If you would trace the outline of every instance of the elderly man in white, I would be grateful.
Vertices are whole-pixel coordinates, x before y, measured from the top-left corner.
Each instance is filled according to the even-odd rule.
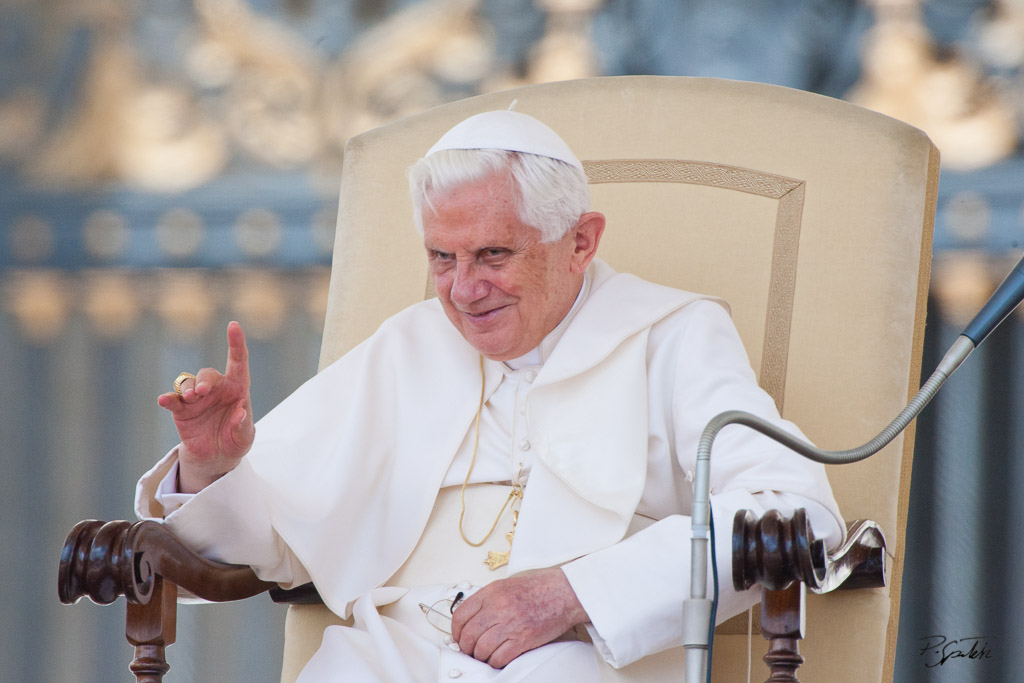
[[[140,481],[137,500],[139,516],[161,518],[198,552],[221,561],[251,565],[262,578],[292,585],[313,581],[327,605],[349,625],[328,627],[322,645],[300,676],[302,681],[562,680],[679,680],[682,603],[688,587],[691,485],[698,439],[707,419],[728,408],[751,411],[799,433],[779,417],[771,399],[760,390],[723,301],[663,287],[615,271],[595,257],[606,223],[591,207],[583,166],[554,131],[525,114],[503,110],[476,115],[452,128],[410,171],[411,194],[437,298],[416,304],[385,322],[373,336],[311,380],[254,426],[244,334],[236,322],[228,327],[229,356],[224,374],[209,368],[181,376],[158,403],[172,413],[182,442]],[[842,521],[822,468],[747,429],[724,430],[712,459],[712,508],[717,523],[728,530],[735,509],[807,509],[816,535],[834,546],[842,537]],[[720,621],[747,608],[758,596],[735,593],[724,579],[718,615]],[[719,567],[730,567],[729,543],[718,544]],[[388,263],[380,263],[380,286],[386,286]]]

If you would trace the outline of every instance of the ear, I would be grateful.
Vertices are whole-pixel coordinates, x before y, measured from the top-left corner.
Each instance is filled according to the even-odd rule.
[[[582,215],[572,232],[574,241],[572,259],[570,268],[573,273],[580,274],[585,271],[595,256],[605,227],[605,216],[598,212],[589,212]]]

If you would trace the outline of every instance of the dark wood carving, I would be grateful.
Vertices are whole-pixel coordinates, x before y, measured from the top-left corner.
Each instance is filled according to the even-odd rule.
[[[739,511],[734,518],[732,546],[733,552],[733,585],[738,590],[746,590],[759,583],[763,588],[761,619],[762,633],[769,642],[769,650],[763,658],[771,673],[767,683],[798,682],[796,671],[805,659],[799,654],[798,642],[803,636],[806,591],[825,593],[839,589],[882,587],[885,583],[885,541],[878,524],[859,519],[848,526],[846,542],[833,553],[826,552],[823,542],[814,538],[804,510],[799,508],[789,519],[772,509],[759,519],[749,511]]]
[[[186,547],[161,524],[150,521],[135,522],[86,520],[76,525],[68,535],[62,550],[58,574],[58,592],[61,602],[72,605],[84,596],[99,604],[109,604],[123,594],[127,601],[126,637],[135,648],[135,658],[129,667],[139,683],[159,683],[169,668],[164,649],[175,641],[177,587],[181,586],[198,598],[215,602],[243,599],[264,592],[277,584],[261,581],[250,568],[220,564],[199,557]]]
[[[805,660],[799,653],[799,642],[803,637],[805,588],[801,583],[793,581],[788,587],[778,590],[763,590],[762,595],[761,625],[763,634],[769,641],[769,649],[763,658],[770,671],[769,683],[797,682],[796,670]]]
[[[177,588],[173,584],[157,575],[153,580],[153,586],[149,601],[145,604],[127,602],[126,637],[135,648],[135,658],[129,667],[139,683],[160,683],[164,675],[170,668],[166,661],[165,648],[175,641]]]
[[[770,590],[782,590],[795,581],[801,581],[816,588],[824,578],[826,570],[824,543],[814,540],[804,509],[797,509],[791,519],[784,518],[777,510],[769,510],[759,521],[749,510],[739,511],[734,518],[733,541],[733,582],[736,590],[745,590],[758,583]]]
[[[88,520],[78,523],[69,534],[62,550],[58,576],[58,592],[62,603],[72,604],[85,595],[98,604],[109,604],[122,594],[132,603],[147,604],[154,590],[154,577],[161,576],[204,600],[219,602],[243,599],[267,590],[276,584],[260,581],[250,568],[221,564],[201,558],[186,547],[162,524],[151,521],[132,522],[122,521],[106,522]]]

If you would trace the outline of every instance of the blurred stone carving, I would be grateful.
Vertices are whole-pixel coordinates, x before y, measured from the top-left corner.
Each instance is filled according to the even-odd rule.
[[[6,307],[13,315],[23,336],[28,340],[38,344],[45,344],[53,341],[64,331],[67,321],[69,309],[72,304],[62,275],[52,271],[25,271],[12,273],[8,277]]]
[[[910,123],[927,132],[942,154],[943,164],[950,168],[973,169],[992,164],[1012,154],[1019,138],[1013,111],[976,67],[957,53],[941,57],[936,54],[928,34],[910,7],[902,6],[897,11],[884,7],[876,8],[877,22],[869,34],[864,47],[861,80],[848,96],[851,101]]]
[[[16,218],[11,228],[9,236],[9,246],[14,256],[20,261],[26,263],[35,263],[45,261],[54,251],[54,239],[53,230],[49,222],[37,215],[27,214]]]
[[[931,289],[945,316],[957,326],[966,325],[993,291],[991,260],[984,252],[963,250],[952,253],[940,255],[934,260]]]
[[[161,53],[169,69],[154,62],[157,57],[133,46],[131,24],[147,11],[123,0],[85,0],[73,16],[54,19],[56,32],[65,34],[88,25],[91,45],[79,96],[72,110],[43,143],[40,155],[27,163],[26,174],[37,182],[67,185],[124,182],[149,191],[178,192],[200,186],[223,172],[237,151],[265,166],[308,169],[317,187],[336,188],[339,155],[347,138],[386,122],[458,98],[508,86],[596,75],[596,63],[589,22],[602,0],[535,0],[547,17],[545,35],[529,52],[525,75],[496,74],[495,31],[481,16],[481,0],[426,0],[405,5],[389,14],[380,6],[373,12],[380,17],[335,59],[326,55],[295,29],[257,11],[245,0],[193,0],[195,20],[167,38],[172,46]],[[30,140],[40,140],[46,104],[40,95],[25,91],[0,103],[0,158],[23,158]]]
[[[170,337],[183,342],[192,342],[206,332],[216,310],[217,302],[212,298],[214,290],[203,271],[166,271],[161,273],[158,281],[155,308],[160,315],[164,326]]]
[[[130,334],[136,326],[141,313],[142,305],[138,293],[129,280],[124,274],[110,271],[100,271],[86,276],[86,284],[82,306],[97,336],[111,341],[123,338]]]
[[[996,68],[1005,69],[1018,69],[1024,66],[1024,0],[996,0],[987,19],[978,26],[979,48],[984,61]]]
[[[83,226],[83,239],[86,250],[91,257],[100,260],[112,259],[122,255],[128,246],[131,238],[125,219],[121,214],[112,210],[100,210],[94,212],[87,217]]]
[[[955,194],[949,198],[944,215],[945,224],[953,237],[966,244],[980,244],[988,234],[991,222],[991,208],[983,195],[972,191],[968,191]]]
[[[5,100],[0,101],[0,162],[7,160],[19,162],[26,158],[32,150],[41,136],[46,109],[45,97],[37,90],[25,88],[14,93]]]
[[[280,328],[288,311],[288,303],[285,291],[285,281],[268,271],[245,271],[235,275],[229,307],[238,313],[239,319],[249,336],[255,339],[264,339],[272,337]]]
[[[476,82],[488,73],[493,58],[488,37],[490,29],[477,15],[478,0],[426,0],[395,13],[361,35],[336,64],[330,66],[325,83],[323,116],[332,141],[340,148],[349,137],[392,120],[443,103],[446,99],[439,83],[446,82],[474,93]]]
[[[282,241],[283,233],[281,219],[276,213],[265,208],[255,208],[246,211],[239,216],[235,229],[235,241],[243,253],[252,258],[266,257],[274,252]]]
[[[320,149],[321,131],[317,119],[319,101],[319,75],[323,66],[309,47],[283,25],[258,15],[243,0],[193,0],[200,23],[200,34],[187,56],[190,74],[197,84],[209,88],[224,87],[223,106],[230,136],[247,154],[265,163],[278,167],[293,168],[309,162]]]
[[[528,81],[536,83],[584,78],[598,75],[595,48],[591,39],[591,15],[601,4],[601,0],[535,0],[535,4],[547,13],[545,35],[531,51]]]
[[[1018,126],[1018,131],[1024,131],[1024,0],[1000,0],[993,3],[992,11],[988,13],[986,19],[978,23],[976,31],[977,39],[976,43],[978,56],[981,62],[994,72],[993,82],[997,85],[1005,100],[1014,110]]]
[[[180,85],[147,83],[139,73],[137,58],[131,49],[118,40],[104,38],[101,31],[89,66],[77,108],[45,144],[39,155],[27,168],[28,175],[39,182],[65,184],[87,184],[115,180],[121,180],[149,190],[164,192],[180,191],[201,184],[218,174],[226,162],[227,151],[221,128],[202,113],[192,95]]]
[[[205,235],[205,231],[202,218],[192,211],[184,208],[175,208],[165,213],[158,220],[156,226],[156,241],[163,252],[173,258],[183,259],[191,256],[197,252],[202,245]]]
[[[138,186],[161,192],[179,192],[197,186],[219,174],[227,160],[227,149],[222,126],[213,121],[201,111],[191,94],[179,85],[146,85],[136,89],[122,107],[123,124],[114,147],[114,165],[119,177]]]

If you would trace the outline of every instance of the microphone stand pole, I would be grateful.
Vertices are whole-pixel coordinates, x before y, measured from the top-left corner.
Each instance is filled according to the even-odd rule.
[[[860,447],[841,451],[828,451],[818,448],[799,439],[757,416],[741,411],[726,411],[714,417],[706,426],[699,442],[694,481],[694,496],[691,522],[692,526],[690,596],[683,604],[683,640],[686,651],[686,683],[700,683],[708,677],[707,657],[711,630],[712,602],[707,596],[708,533],[710,529],[710,458],[713,441],[720,430],[729,424],[743,424],[779,442],[807,458],[823,464],[848,464],[862,460],[876,453],[898,436],[931,400],[945,381],[1024,298],[1024,258],[1022,258],[988,301],[946,353],[933,373],[907,405],[881,433]]]

